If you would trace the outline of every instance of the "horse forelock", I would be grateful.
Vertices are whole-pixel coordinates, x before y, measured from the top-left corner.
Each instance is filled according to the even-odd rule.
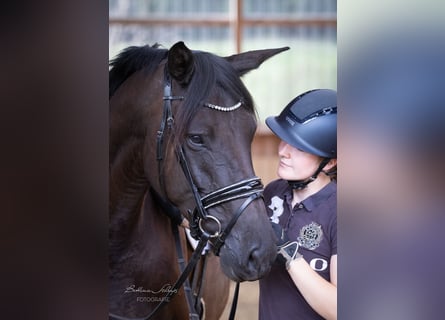
[[[179,141],[184,136],[188,126],[194,116],[204,107],[204,103],[213,103],[212,98],[217,96],[222,97],[229,97],[236,102],[241,101],[243,108],[253,115],[255,114],[254,102],[249,92],[241,80],[237,71],[232,67],[230,63],[223,58],[208,52],[194,51],[194,72],[190,82],[188,85],[183,104],[177,112],[175,120],[175,129],[176,137]]]

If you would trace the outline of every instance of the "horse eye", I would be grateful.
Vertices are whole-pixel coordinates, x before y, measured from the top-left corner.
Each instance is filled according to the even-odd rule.
[[[189,139],[193,144],[202,145],[204,142],[202,136],[198,135],[191,135],[190,134]]]

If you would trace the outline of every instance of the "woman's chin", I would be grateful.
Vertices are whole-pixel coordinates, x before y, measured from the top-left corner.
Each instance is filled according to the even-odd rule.
[[[296,180],[293,175],[288,172],[287,172],[286,168],[282,168],[280,167],[277,171],[277,173],[278,177],[284,180]]]

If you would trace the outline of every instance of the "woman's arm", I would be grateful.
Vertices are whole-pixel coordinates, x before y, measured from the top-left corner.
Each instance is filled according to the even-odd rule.
[[[332,255],[330,263],[330,276],[331,282],[327,281],[314,271],[303,258],[299,258],[290,262],[288,272],[295,284],[310,306],[319,314],[327,320],[337,319],[337,255]]]

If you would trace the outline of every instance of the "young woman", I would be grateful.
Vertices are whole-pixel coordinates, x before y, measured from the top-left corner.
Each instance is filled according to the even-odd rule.
[[[267,117],[266,124],[281,140],[278,150],[280,160],[277,173],[280,178],[267,185],[264,192],[264,197],[270,218],[278,237],[278,257],[268,276],[260,280],[259,320],[299,319],[337,319],[337,281],[336,176],[337,154],[336,141],[337,119],[337,106],[336,91],[327,89],[317,89],[303,93],[291,101],[277,117]]]

